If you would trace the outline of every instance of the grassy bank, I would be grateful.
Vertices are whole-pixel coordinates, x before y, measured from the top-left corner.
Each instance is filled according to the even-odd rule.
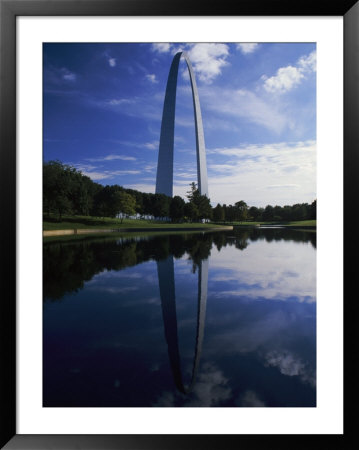
[[[315,228],[316,226],[316,220],[307,220],[303,221],[299,221],[285,222],[281,223],[286,226],[295,227],[306,227]]]
[[[106,218],[99,218],[87,216],[64,216],[61,221],[56,218],[49,217],[45,217],[43,221],[43,230],[58,230],[81,229],[104,229],[113,228],[117,229],[126,228],[157,228],[161,227],[166,228],[181,228],[185,229],[189,227],[192,228],[208,228],[219,227],[228,224],[222,224],[222,225],[210,223],[211,224],[195,223],[174,223],[152,220],[130,219],[124,219],[122,223],[120,219]]]
[[[100,242],[121,238],[131,239],[146,238],[154,236],[158,236],[159,233],[154,231],[143,231],[129,232],[123,231],[125,232],[102,233],[98,233],[77,235],[53,236],[44,236],[43,241],[45,244],[50,243],[84,242],[89,241],[93,242],[95,241]],[[206,231],[202,229],[187,231],[184,228],[183,231],[161,231],[161,236],[168,235],[181,235],[189,233],[190,234],[202,234]]]
[[[221,222],[222,225],[243,226],[243,227],[254,226],[281,226],[299,228],[316,228],[316,220],[305,220],[301,221],[290,221],[276,222],[272,221],[266,222],[261,221],[257,222],[250,221],[248,222]],[[216,223],[219,224],[219,222]]]
[[[267,226],[271,225],[306,228],[316,228],[316,220],[295,221],[287,222],[219,222],[213,222],[205,224],[193,222],[194,223],[175,223],[152,220],[132,219],[124,219],[122,223],[120,219],[108,218],[102,218],[87,216],[64,216],[61,221],[54,217],[44,217],[43,224],[43,230],[50,230],[89,229],[95,228],[99,229],[114,228],[156,228],[160,227],[167,228],[210,228],[224,226]]]

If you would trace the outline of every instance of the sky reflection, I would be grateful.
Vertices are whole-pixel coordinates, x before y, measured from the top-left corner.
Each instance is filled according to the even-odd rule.
[[[249,236],[236,238],[218,232],[215,237],[207,236],[160,241],[156,239],[125,244],[125,253],[119,248],[114,252],[114,243],[71,244],[77,248],[62,246],[60,254],[92,254],[93,261],[89,263],[96,273],[76,282],[72,276],[70,285],[57,285],[51,277],[51,286],[45,286],[45,291],[55,295],[54,299],[44,297],[44,406],[170,406],[203,407],[228,406],[235,407],[316,406],[316,274],[315,246],[299,236],[297,242],[291,239],[253,239]],[[159,253],[173,262],[173,268],[178,354],[177,365],[186,386],[191,380],[198,336],[197,320],[199,271],[203,260],[208,264],[208,289],[206,293],[206,310],[195,382],[189,392],[185,393],[176,386],[169,350],[163,312],[163,296],[160,291],[157,250],[161,247]],[[110,252],[113,266],[104,267],[100,261],[105,260],[106,252]],[[45,274],[50,271],[45,257]],[[84,287],[72,290],[76,284]],[[48,248],[44,255],[52,255]],[[68,283],[63,276],[60,283]]]

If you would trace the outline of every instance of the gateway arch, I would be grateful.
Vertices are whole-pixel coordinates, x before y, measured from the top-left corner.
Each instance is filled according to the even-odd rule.
[[[164,330],[168,348],[168,353],[171,369],[175,384],[178,390],[184,394],[189,394],[192,390],[195,384],[200,362],[204,332],[207,298],[208,272],[208,259],[201,260],[199,265],[198,278],[197,311],[197,323],[195,349],[194,353],[191,377],[189,383],[185,383],[183,377],[181,367],[181,361],[179,347],[175,287],[174,267],[173,254],[166,259],[157,261],[157,266]]]
[[[175,112],[178,69],[181,56],[183,56],[187,64],[191,83],[194,112],[195,131],[196,139],[197,173],[198,189],[201,195],[206,195],[208,198],[208,184],[204,136],[201,112],[198,91],[192,66],[186,52],[178,52],[174,57],[171,65],[167,83],[162,118],[157,171],[156,184],[156,193],[162,193],[172,197],[173,193],[173,163],[174,141]]]

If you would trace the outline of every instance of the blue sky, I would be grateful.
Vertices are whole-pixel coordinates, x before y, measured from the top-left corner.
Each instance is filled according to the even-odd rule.
[[[181,50],[187,51],[195,72],[201,105],[207,157],[209,197],[213,206],[219,203],[229,205],[243,199],[249,206],[283,205],[307,202],[311,203],[316,197],[316,45],[309,43],[156,43],[72,44],[44,43],[44,128],[44,161],[59,160],[75,167],[95,181],[104,185],[115,184],[145,192],[154,192],[163,101],[170,64],[175,53]],[[197,181],[193,109],[189,78],[185,63],[181,60],[178,79],[175,132],[174,171],[174,195],[185,196],[192,181]]]

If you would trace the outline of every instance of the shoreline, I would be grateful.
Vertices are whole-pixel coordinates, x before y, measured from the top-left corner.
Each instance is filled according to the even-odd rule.
[[[141,227],[119,228],[111,228],[105,229],[101,228],[93,229],[95,228],[79,229],[70,229],[48,230],[43,230],[43,237],[47,237],[71,235],[82,235],[96,233],[118,233],[141,232],[162,232],[174,231],[178,232],[197,231],[214,231],[233,230],[233,226],[220,226],[216,227]]]

